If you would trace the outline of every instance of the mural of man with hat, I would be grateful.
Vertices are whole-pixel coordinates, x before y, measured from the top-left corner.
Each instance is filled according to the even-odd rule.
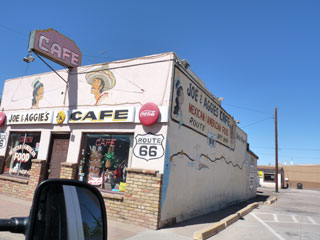
[[[93,94],[96,101],[94,105],[98,105],[102,103],[103,99],[107,98],[108,94],[110,93],[106,92],[111,89],[115,86],[116,82],[116,81],[115,77],[111,71],[107,70],[108,69],[108,65],[104,65],[99,69],[97,69],[92,72],[86,74],[86,80],[91,86],[91,94]]]

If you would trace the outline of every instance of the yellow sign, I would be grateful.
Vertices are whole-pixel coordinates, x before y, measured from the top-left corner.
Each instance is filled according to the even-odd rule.
[[[121,192],[125,192],[126,188],[126,183],[124,182],[120,182],[119,192],[120,191]]]
[[[66,116],[64,111],[59,111],[56,117],[56,120],[58,124],[62,124],[64,121]]]
[[[263,171],[258,171],[259,177],[259,178],[263,178]]]

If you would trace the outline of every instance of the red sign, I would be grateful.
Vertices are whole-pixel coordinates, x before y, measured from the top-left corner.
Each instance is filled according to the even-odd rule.
[[[139,112],[139,119],[142,124],[146,126],[149,126],[155,124],[158,120],[160,113],[158,106],[155,104],[150,102],[145,104],[141,107],[141,108]]]
[[[80,50],[74,42],[70,39],[53,29],[48,29],[42,31],[38,30],[31,32],[29,41],[29,45],[28,50],[33,51],[61,65],[67,67],[76,67],[81,66],[82,54]]]
[[[6,116],[4,112],[0,112],[0,126],[4,124],[6,117]]]

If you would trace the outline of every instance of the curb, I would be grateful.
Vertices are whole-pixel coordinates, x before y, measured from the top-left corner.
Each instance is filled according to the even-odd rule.
[[[268,205],[272,204],[277,201],[277,197],[274,196],[272,197],[265,202],[264,204],[270,204]]]
[[[250,212],[255,208],[256,208],[260,205],[265,204],[273,204],[276,200],[277,202],[277,197],[273,196],[264,203],[262,202],[257,202],[250,204],[244,208],[229,216],[223,219],[218,222],[214,223],[207,227],[195,232],[194,233],[193,239],[196,240],[204,240],[209,238],[221,231],[249,213]]]

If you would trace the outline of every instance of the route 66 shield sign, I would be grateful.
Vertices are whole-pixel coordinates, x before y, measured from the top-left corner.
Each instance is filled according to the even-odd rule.
[[[154,159],[158,159],[164,155],[164,151],[163,142],[164,138],[163,134],[155,135],[151,133],[147,133],[149,134],[139,134],[135,137],[136,141],[136,145],[134,147],[133,152],[136,157],[139,158],[143,159],[147,161]]]

